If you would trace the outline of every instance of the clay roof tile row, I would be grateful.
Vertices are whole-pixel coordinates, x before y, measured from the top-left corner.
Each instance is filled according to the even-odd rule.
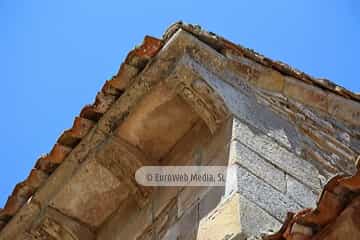
[[[93,104],[84,106],[79,115],[75,119],[72,127],[62,133],[53,147],[50,153],[40,157],[37,161],[33,169],[26,180],[16,185],[11,195],[8,199],[3,209],[0,209],[0,231],[29,199],[35,192],[57,168],[64,160],[68,155],[90,131],[96,124],[103,115],[123,92],[124,89],[118,87],[120,82],[128,82],[131,80],[126,78],[132,78],[144,68],[149,59],[158,52],[162,45],[162,41],[151,37],[145,37],[144,42],[133,50],[128,54],[125,61],[120,68],[119,73],[113,77],[110,81],[106,81],[100,92],[97,95]],[[123,65],[128,65],[129,63],[136,73],[131,76],[122,74],[120,69],[124,69]]]
[[[168,39],[180,28],[190,33],[209,45],[221,53],[226,50],[230,50],[235,52],[265,66],[273,68],[286,75],[292,76],[309,84],[312,84],[337,94],[345,98],[351,99],[356,101],[360,101],[360,96],[345,89],[325,79],[316,79],[283,63],[269,59],[259,54],[252,50],[235,44],[230,42],[225,39],[214,34],[203,30],[198,26],[191,25],[178,22],[169,27],[161,40],[148,36],[145,37],[143,43],[128,53],[127,57],[120,67],[119,72],[111,79],[106,81],[100,92],[97,95],[94,103],[84,107],[74,121],[72,128],[65,130],[58,139],[50,153],[39,158],[27,179],[17,185],[5,205],[4,209],[0,209],[0,231],[6,224],[19,210],[64,160],[68,155],[79,143],[96,124],[103,115],[130,84],[132,79],[141,72],[150,59],[156,55]],[[330,199],[323,202],[327,204],[332,203],[335,207],[336,212],[342,209],[343,203],[333,191],[325,190],[322,199]],[[327,222],[330,216],[321,217],[317,212],[319,209],[314,212],[310,212],[302,218],[310,223],[313,221],[316,226],[320,218],[322,224]],[[338,186],[342,186],[348,189],[357,189],[358,180],[345,179],[341,178],[343,182]],[[294,222],[292,217],[290,222],[287,226]]]
[[[328,181],[323,190],[318,201],[316,208],[312,209],[306,209],[298,213],[289,213],[281,229],[275,234],[264,237],[265,240],[291,240],[295,239],[300,240],[309,240],[316,237],[316,233],[318,233],[328,225],[334,222],[344,209],[355,199],[360,196],[360,157],[359,155],[357,166],[358,169],[356,174],[352,176],[347,176],[339,175],[334,177]],[[303,229],[307,229],[307,231],[298,231],[299,226]]]

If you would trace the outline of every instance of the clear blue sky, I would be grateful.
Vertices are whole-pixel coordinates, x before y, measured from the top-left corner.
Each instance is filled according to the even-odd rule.
[[[147,34],[160,37],[167,26],[178,20],[201,25],[206,29],[217,33],[233,41],[254,49],[272,58],[281,60],[314,76],[327,78],[355,92],[360,92],[360,80],[358,76],[360,49],[360,1],[339,0],[263,1],[250,0],[220,1],[186,1],[158,1],[154,0],[140,1],[98,1],[82,0],[52,1],[0,0],[0,68],[1,90],[0,99],[1,107],[0,130],[0,206],[2,206],[15,185],[25,178],[39,156],[49,151],[62,131],[70,126],[84,104],[91,103],[105,80],[110,78],[116,72],[126,53],[142,40],[143,36]]]

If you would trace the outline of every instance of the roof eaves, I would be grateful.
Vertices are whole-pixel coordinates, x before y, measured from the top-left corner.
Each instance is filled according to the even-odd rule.
[[[125,61],[121,64],[119,72],[110,80],[106,82],[96,96],[94,103],[89,105],[84,106],[79,115],[75,119],[72,128],[64,131],[58,139],[50,152],[37,160],[34,167],[27,178],[22,182],[17,184],[7,201],[3,209],[0,209],[0,231],[4,228],[11,219],[45,182],[48,178],[66,158],[70,153],[95,126],[100,119],[117,99],[124,93],[125,89],[136,76],[143,70],[150,59],[157,54],[163,45],[163,41],[149,36],[145,36],[143,43],[128,53]]]
[[[278,71],[284,75],[290,76],[295,78],[308,84],[314,85],[327,91],[332,92],[345,98],[360,102],[360,94],[354,93],[334,83],[327,79],[321,78],[315,78],[280,61],[276,61],[269,58],[258,53],[252,49],[246,48],[240,45],[235,44],[227,40],[226,39],[211,32],[204,31],[199,25],[186,24],[182,22],[176,22],[167,29],[163,36],[163,39],[165,42],[180,28],[190,33],[209,45],[222,54],[226,50],[230,50],[239,55],[243,56],[256,62],[264,66],[272,68]]]
[[[50,153],[39,158],[30,174],[26,180],[16,185],[4,208],[0,210],[0,231],[43,184],[48,178],[66,158],[69,154],[96,125],[99,120],[112,105],[125,91],[132,81],[145,67],[149,62],[161,49],[168,40],[180,29],[181,29],[191,34],[221,53],[228,50],[232,51],[238,55],[243,56],[264,66],[272,68],[280,72],[285,75],[291,76],[308,84],[314,85],[323,89],[334,93],[345,98],[360,102],[360,95],[347,90],[325,79],[316,79],[279,61],[274,61],[250,49],[235,44],[210,32],[205,31],[196,25],[185,24],[181,22],[177,22],[169,27],[164,34],[162,40],[157,39],[149,36],[145,36],[143,43],[128,53],[117,74],[111,79],[106,81],[99,93],[97,95],[93,104],[84,107],[74,121],[72,128],[65,130],[58,139]]]

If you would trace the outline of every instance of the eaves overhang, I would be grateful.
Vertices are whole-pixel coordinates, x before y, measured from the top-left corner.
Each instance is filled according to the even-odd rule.
[[[284,93],[288,98],[296,100],[314,109],[334,116],[353,128],[358,129],[360,125],[360,96],[337,85],[327,80],[314,78],[287,65],[267,58],[251,50],[232,43],[214,34],[204,31],[198,27],[177,22],[168,29],[161,40],[150,37],[145,37],[143,44],[130,52],[116,75],[105,83],[92,105],[85,106],[75,120],[72,128],[65,131],[59,138],[50,153],[40,158],[36,163],[28,178],[17,185],[5,206],[0,212],[0,239],[15,239],[19,234],[19,229],[28,230],[38,217],[44,212],[63,185],[70,181],[82,164],[87,161],[92,152],[108,138],[112,136],[118,127],[123,123],[144,97],[152,91],[161,81],[169,90],[174,92],[193,109],[207,125],[211,132],[215,132],[218,127],[231,115],[231,110],[227,107],[222,98],[208,80],[213,79],[221,79],[235,88],[245,92],[250,88],[254,87],[267,91]],[[295,82],[301,82],[300,86],[305,88],[309,98],[304,98],[294,95],[292,91],[283,87]],[[274,83],[266,83],[266,78],[269,74],[274,79]]]

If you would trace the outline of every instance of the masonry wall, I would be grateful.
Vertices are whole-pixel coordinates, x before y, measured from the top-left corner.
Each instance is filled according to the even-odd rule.
[[[208,43],[211,47],[196,38],[198,28],[190,34],[180,30],[160,49],[164,42],[147,37],[143,46],[131,52],[115,78],[105,84],[93,105],[83,108],[72,129],[64,132],[49,155],[40,158],[36,166],[38,172],[16,187],[3,213],[0,225],[6,225],[0,234],[1,239],[178,239],[216,240],[221,239],[248,239],[270,229],[276,230],[284,219],[287,211],[296,211],[304,207],[313,207],[321,188],[329,178],[338,173],[351,174],[355,172],[355,158],[360,152],[359,103],[346,98],[358,99],[351,93],[324,80],[316,80],[250,51],[236,46],[209,33],[201,33],[200,39]],[[160,163],[166,165],[229,165],[226,187],[192,187],[147,189],[135,183],[133,174],[140,166]],[[287,75],[295,76],[301,80],[292,78]],[[47,173],[52,173],[48,180]]]
[[[132,239],[141,240],[156,239],[179,240],[204,239],[208,238],[198,236],[200,220],[214,210],[222,200],[224,195],[225,187],[184,187],[163,187],[155,189],[150,197],[148,202],[144,207],[140,208],[134,204],[134,200],[130,199],[123,204],[103,225],[99,231],[97,239],[101,240],[122,239]],[[231,133],[231,121],[224,124],[222,128],[213,135],[210,132],[207,126],[200,120],[176,145],[170,153],[163,160],[165,165],[226,165],[229,157],[229,145]]]
[[[327,180],[337,173],[349,174],[355,171],[355,158],[360,149],[353,136],[357,134],[356,130],[322,112],[289,99],[281,94],[258,89],[243,83],[236,88],[216,78],[208,78],[209,82],[223,97],[234,115],[230,148],[229,165],[230,167],[224,199],[236,198],[239,204],[233,211],[239,211],[239,221],[240,229],[237,236],[242,239],[278,229],[285,218],[288,211],[296,212],[304,208],[315,207],[318,196]],[[309,90],[322,92],[314,88]],[[304,86],[299,83],[299,89]]]
[[[196,188],[190,187],[171,189],[159,189],[151,196],[149,204],[138,212],[135,207],[124,206],[128,211],[129,216],[124,216],[124,210],[119,216],[115,215],[99,230],[98,239],[204,239],[208,240],[223,239],[245,239],[266,232],[278,230],[285,218],[288,211],[296,211],[308,207],[314,207],[321,190],[328,179],[338,173],[351,174],[355,169],[354,160],[360,146],[352,136],[357,134],[356,130],[323,112],[288,98],[279,93],[259,89],[242,82],[235,87],[211,75],[205,79],[222,97],[233,114],[227,123],[213,137],[203,122],[180,141],[168,157],[176,164],[210,164],[217,165],[221,163],[229,166],[226,188],[211,187],[207,188]],[[322,91],[315,88],[310,91]],[[165,163],[171,166],[171,160]]]

